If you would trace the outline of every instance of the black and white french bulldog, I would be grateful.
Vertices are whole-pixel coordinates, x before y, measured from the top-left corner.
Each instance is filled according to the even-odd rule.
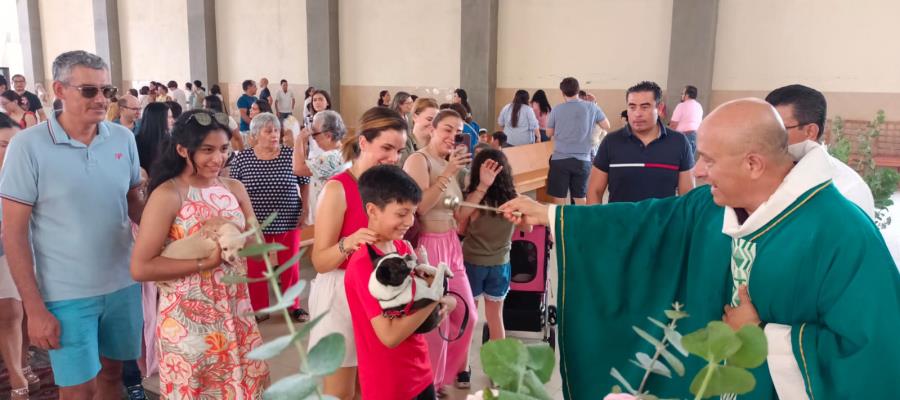
[[[390,253],[380,257],[370,248],[370,252],[375,268],[370,277],[368,286],[370,292],[379,302],[386,317],[404,316],[437,301],[447,293],[446,278],[452,278],[453,274],[445,263],[439,263],[437,267],[429,265],[427,255],[424,248],[420,248],[418,258],[413,254],[402,256],[396,253]],[[435,308],[427,320],[415,332],[422,333],[432,331],[439,323],[438,308]],[[433,277],[432,283],[429,285],[426,278]]]

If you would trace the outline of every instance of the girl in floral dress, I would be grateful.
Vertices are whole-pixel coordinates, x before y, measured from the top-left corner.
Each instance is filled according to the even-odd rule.
[[[270,376],[266,362],[248,359],[246,354],[263,343],[254,319],[250,314],[252,310],[246,284],[226,284],[221,280],[227,274],[246,275],[246,267],[243,259],[236,266],[223,263],[219,250],[207,258],[192,260],[178,260],[160,257],[163,247],[170,242],[187,236],[199,230],[204,222],[214,217],[222,217],[244,229],[247,223],[245,216],[254,216],[246,190],[239,181],[219,177],[227,157],[230,132],[227,127],[227,116],[204,110],[195,110],[182,115],[174,126],[171,140],[151,174],[148,199],[132,258],[132,276],[139,281],[156,281],[159,291],[157,327],[161,395],[168,399],[260,399]]]

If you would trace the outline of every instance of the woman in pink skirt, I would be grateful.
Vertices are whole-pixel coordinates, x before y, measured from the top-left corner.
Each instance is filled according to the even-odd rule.
[[[426,147],[410,155],[403,168],[423,189],[423,197],[417,211],[422,228],[417,242],[427,250],[430,264],[447,263],[454,275],[449,284],[449,290],[458,294],[468,307],[457,306],[439,328],[426,335],[438,394],[446,394],[444,387],[456,383],[459,388],[469,388],[470,375],[467,369],[468,354],[474,325],[477,321],[477,312],[463,262],[461,244],[458,237],[454,210],[443,206],[443,199],[448,196],[462,198],[462,193],[457,179],[458,171],[472,159],[466,146],[456,146],[454,139],[457,134],[462,134],[463,118],[454,110],[441,110],[432,121],[434,129],[431,139]],[[468,311],[468,322],[461,337],[448,343],[444,338],[456,338]]]

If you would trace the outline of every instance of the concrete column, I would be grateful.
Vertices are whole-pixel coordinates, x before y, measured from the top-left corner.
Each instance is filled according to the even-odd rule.
[[[24,74],[29,82],[33,85],[39,83],[44,83],[45,77],[43,51],[38,0],[18,0],[17,3],[20,39],[22,50],[24,70]]]
[[[472,108],[473,118],[483,126],[488,127],[492,126],[496,84],[498,8],[499,0],[461,0],[461,32],[460,87],[466,90],[469,102]]]
[[[331,95],[333,108],[339,111],[340,103],[340,90],[341,86],[340,71],[339,14],[339,0],[306,0],[307,20],[307,33],[308,69],[310,85],[327,90]]]
[[[122,67],[117,3],[117,0],[93,0],[94,31],[97,54],[108,62],[110,69],[111,82],[119,87],[123,87],[122,74]]]
[[[719,0],[678,0],[673,2],[672,24],[668,76],[667,102],[670,115],[680,100],[681,91],[685,85],[692,85],[698,88],[699,95],[697,99],[703,106],[705,112],[709,112],[709,103],[713,74],[715,54],[715,46]]]
[[[218,82],[215,0],[187,0],[187,13],[189,34],[188,39],[189,51],[190,80],[201,80],[206,88]]]

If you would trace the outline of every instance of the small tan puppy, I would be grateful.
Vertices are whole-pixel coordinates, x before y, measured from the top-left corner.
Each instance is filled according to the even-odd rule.
[[[204,222],[200,230],[184,238],[174,241],[166,246],[161,255],[168,258],[183,260],[192,259],[200,259],[209,257],[216,248],[217,243],[221,249],[222,260],[231,265],[236,265],[240,259],[238,252],[244,247],[245,237],[235,224],[220,217],[214,217]]]

